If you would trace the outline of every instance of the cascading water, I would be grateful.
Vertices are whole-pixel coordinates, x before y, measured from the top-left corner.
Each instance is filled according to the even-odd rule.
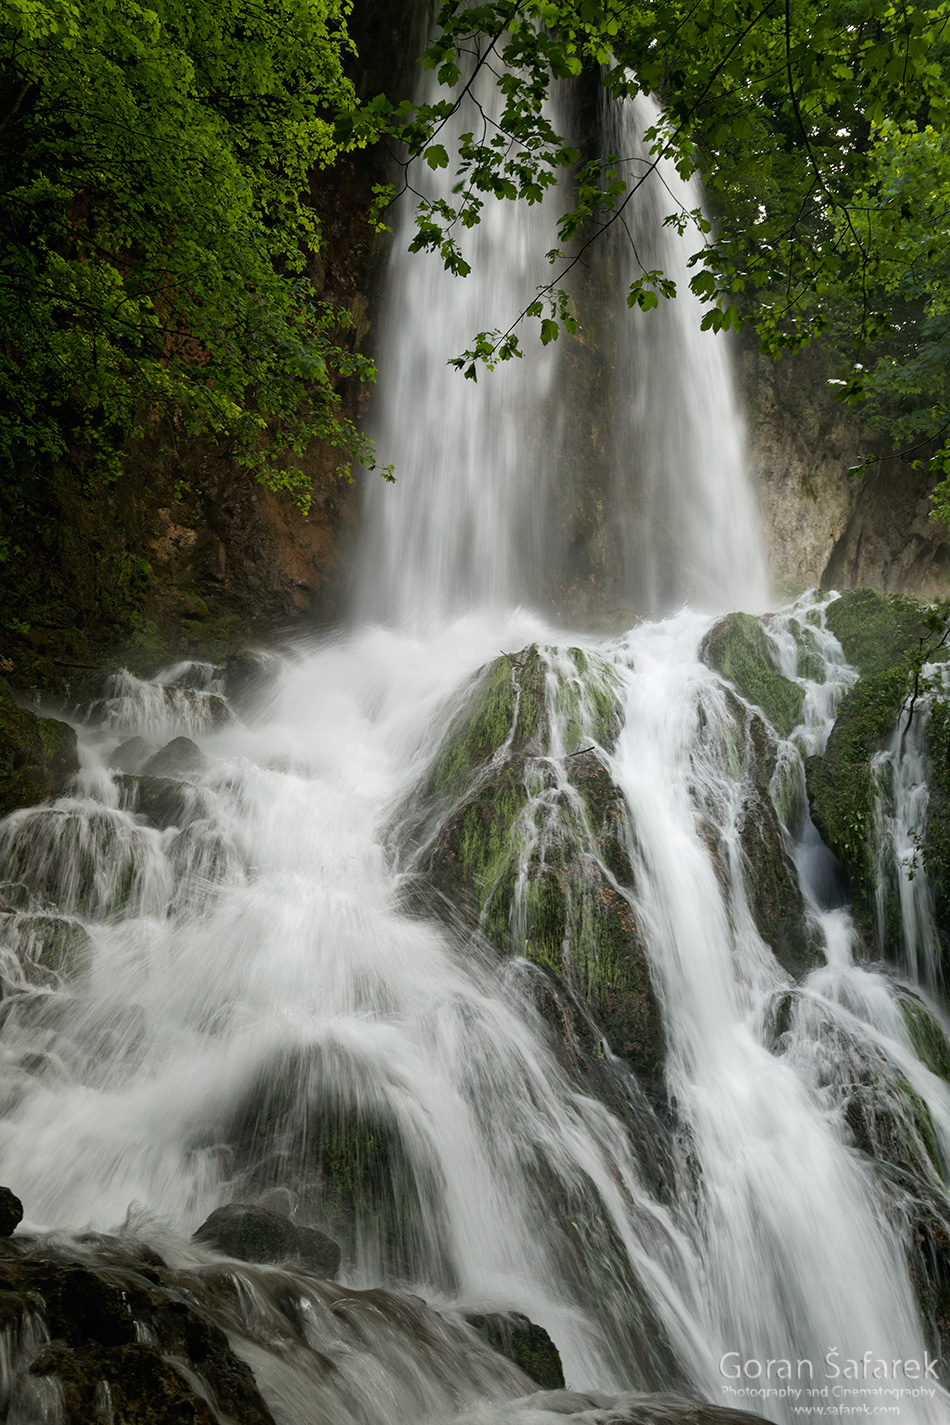
[[[180,1305],[214,1286],[214,1317],[247,1363],[280,1425],[394,1425],[647,1419],[597,1392],[678,1389],[788,1423],[828,1359],[924,1361],[925,1346],[903,1249],[911,1218],[910,1195],[852,1146],[888,1115],[936,1203],[950,1150],[950,1091],[918,1058],[892,982],[852,962],[849,923],[802,810],[800,752],[817,752],[850,674],[815,602],[772,621],[772,646],[804,691],[797,741],[781,741],[699,656],[713,616],[685,611],[609,642],[564,637],[515,605],[544,587],[547,494],[562,472],[538,435],[570,406],[555,351],[472,386],[442,369],[496,301],[502,321],[530,294],[536,215],[503,205],[486,215],[468,284],[448,286],[420,260],[395,257],[377,436],[400,470],[398,486],[371,492],[354,627],[285,661],[268,692],[234,712],[208,666],[180,665],[149,683],[120,675],[81,734],[83,765],[72,796],[0,823],[3,874],[0,1163],[35,1229],[123,1229],[125,1242],[149,1242]],[[722,343],[695,333],[697,306],[682,292],[673,310],[636,318],[617,444],[616,509],[635,503],[639,525],[621,518],[630,599],[661,613],[688,595],[706,609],[763,601],[764,581]],[[282,1269],[229,1266],[181,1238],[225,1200],[273,1202],[341,1237],[346,1287],[316,1284]],[[666,1065],[645,1092],[583,1008],[584,989],[610,1012],[617,987],[595,928],[635,925],[660,1010]],[[797,850],[811,972],[797,984],[759,933],[746,834],[754,810],[782,856]],[[575,1391],[512,1404],[532,1383],[482,1344],[458,1314],[517,1311],[549,1330]],[[60,1420],[56,1382],[28,1374],[47,1337],[32,1317],[0,1360],[11,1420]],[[477,864],[475,901],[419,902],[423,861],[444,845],[451,874],[482,825],[489,850]],[[946,1421],[948,1398],[929,1378],[897,1405],[907,1425]],[[623,792],[596,821],[586,788],[603,776]],[[571,874],[564,918],[543,922],[544,896]],[[475,708],[481,739],[462,756],[452,739]],[[682,280],[679,240],[666,228],[659,261]],[[70,1250],[105,1260],[116,1241],[91,1235]],[[574,1025],[569,1054],[556,1056],[555,1010]],[[623,1054],[637,1056],[636,1032],[615,1016]],[[124,1267],[125,1290],[148,1294],[143,1270]],[[617,148],[639,144],[636,121],[621,120]],[[426,1304],[360,1288],[418,1291]],[[485,664],[505,714],[486,701]]]
[[[622,222],[611,230],[618,276],[625,287],[643,272],[659,269],[675,282],[678,295],[638,321],[623,312],[617,321],[617,349],[611,395],[613,455],[609,522],[627,602],[640,613],[656,617],[683,603],[713,612],[728,608],[760,609],[767,606],[768,584],[753,490],[745,476],[743,428],[722,340],[701,330],[699,305],[690,292],[688,260],[698,238],[691,224],[682,238],[663,223],[668,214],[685,215],[702,207],[702,193],[696,180],[682,181],[671,158],[653,156],[643,134],[662,120],[654,100],[642,95],[637,102],[610,106],[605,116],[604,148],[619,155],[629,185],[655,164]]]

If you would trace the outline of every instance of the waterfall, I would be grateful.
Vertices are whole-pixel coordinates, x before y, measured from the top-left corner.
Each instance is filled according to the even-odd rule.
[[[567,568],[571,534],[558,526],[577,417],[564,341],[470,384],[443,365],[480,328],[507,321],[533,292],[549,206],[490,205],[472,241],[473,275],[455,283],[430,258],[406,257],[407,217],[394,242],[374,433],[399,483],[370,489],[351,622],[323,641],[301,640],[255,694],[230,698],[224,670],[182,662],[146,680],[119,673],[79,727],[82,767],[70,795],[0,822],[0,1161],[39,1244],[107,1263],[132,1243],[179,1303],[202,1297],[283,1425],[485,1425],[648,1420],[628,1392],[677,1391],[790,1425],[808,1387],[847,1382],[858,1407],[869,1377],[829,1377],[826,1362],[925,1361],[926,1346],[904,1250],[914,1220],[911,1190],[855,1145],[885,1115],[935,1204],[950,1154],[950,1090],[917,1056],[899,995],[885,976],[854,961],[851,925],[804,808],[802,754],[819,751],[852,674],[814,599],[770,621],[770,647],[801,695],[802,722],[784,741],[703,659],[716,611],[764,603],[765,579],[725,343],[699,332],[680,239],[656,217],[700,198],[663,164],[607,269],[630,275],[631,250],[675,275],[681,296],[659,312],[632,315],[600,377],[610,386],[611,435],[599,448],[605,597],[654,618],[615,638],[556,628],[550,572]],[[274,1204],[341,1240],[342,1286],[316,1282],[288,1268],[226,1265],[188,1237],[212,1209],[229,1200]],[[582,995],[599,985],[608,1012],[616,986],[593,928],[601,911],[626,927],[648,969],[667,1057],[645,1088],[629,1066],[638,1046],[610,1043]],[[793,852],[808,968],[795,977],[762,936],[748,846],[754,810],[782,869]],[[483,1346],[468,1317],[523,1312],[557,1343],[569,1391],[531,1397],[532,1381]],[[29,1376],[47,1328],[32,1318],[13,1343],[0,1333],[0,1388],[25,1420],[57,1419],[56,1384]],[[423,884],[441,849],[446,878],[481,828],[491,853],[469,898]],[[898,1399],[903,1425],[941,1425],[949,1398],[928,1379]],[[618,152],[641,166],[649,106],[610,119]],[[542,925],[543,887],[561,886],[570,868],[566,919]],[[590,786],[616,789],[596,828]],[[149,1280],[125,1264],[125,1290]],[[463,758],[460,729],[479,729]]]
[[[621,311],[615,320],[617,348],[610,397],[613,418],[609,521],[627,604],[640,613],[655,616],[687,603],[701,609],[764,609],[768,598],[768,582],[754,494],[744,471],[744,432],[731,374],[727,342],[700,327],[701,306],[689,289],[688,257],[701,241],[694,224],[688,223],[682,237],[663,219],[702,209],[702,192],[697,180],[682,181],[671,157],[662,156],[636,194],[623,223],[611,229],[612,260],[624,288],[643,272],[659,269],[676,283],[677,297],[644,314]],[[640,96],[635,103],[611,104],[605,113],[603,147],[619,155],[629,183],[640,179],[653,160],[643,133],[661,122],[661,113],[652,98]]]

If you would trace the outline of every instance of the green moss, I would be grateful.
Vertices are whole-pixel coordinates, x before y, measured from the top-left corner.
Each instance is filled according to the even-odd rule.
[[[806,772],[812,814],[819,831],[849,872],[855,897],[864,913],[870,913],[874,897],[873,852],[873,793],[871,758],[892,735],[907,689],[907,673],[900,667],[881,674],[861,679],[843,700],[824,755],[808,759]]]
[[[516,713],[516,692],[511,661],[504,656],[494,660],[479,676],[467,696],[465,705],[452,722],[442,741],[431,778],[435,791],[453,796],[461,794],[470,786],[473,774],[510,736]]]
[[[705,640],[703,656],[709,664],[735,685],[744,698],[761,708],[782,736],[786,738],[801,720],[805,694],[803,688],[783,677],[772,665],[763,628],[757,619],[745,613],[732,613],[715,625]]]
[[[950,1083],[950,1043],[936,1019],[920,1001],[903,995],[899,1000],[901,1012],[912,1044],[919,1059],[935,1074]]]
[[[470,1317],[469,1322],[496,1352],[514,1363],[542,1388],[548,1390],[563,1389],[565,1383],[559,1353],[547,1333],[523,1316],[517,1315],[505,1316],[493,1315]]]
[[[0,816],[21,807],[32,805],[60,793],[68,776],[79,769],[75,733],[69,726],[54,719],[42,718],[19,706],[0,692]]]
[[[934,883],[937,922],[945,938],[950,940],[950,704],[943,698],[934,701],[930,714],[927,731],[929,750],[929,797],[922,850],[924,865]]]
[[[920,639],[928,639],[928,631],[922,620],[922,606],[914,600],[898,595],[886,595],[875,589],[861,588],[848,591],[829,603],[826,610],[826,625],[842,645],[846,660],[864,675],[875,675],[885,673],[918,649]]]

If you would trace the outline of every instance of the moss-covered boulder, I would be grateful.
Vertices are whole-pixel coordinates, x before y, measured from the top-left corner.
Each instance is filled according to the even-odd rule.
[[[710,631],[703,644],[702,655],[706,662],[734,685],[745,699],[762,709],[778,732],[786,738],[802,718],[805,693],[802,687],[786,678],[776,669],[770,655],[765,632],[759,620],[745,613],[732,613],[719,621]]]
[[[89,969],[92,955],[92,944],[88,931],[77,918],[40,911],[0,912],[0,940],[14,950],[22,961],[51,972],[62,979],[73,980],[81,978]]]
[[[806,770],[808,793],[812,816],[822,837],[847,870],[850,879],[855,912],[867,931],[875,922],[874,818],[876,789],[872,765],[873,754],[882,750],[891,738],[908,688],[907,670],[900,666],[861,679],[843,700],[824,754],[808,759]],[[884,938],[892,941],[899,936],[899,914],[892,899]]]
[[[665,1047],[661,1018],[630,893],[633,881],[624,798],[612,782],[600,749],[610,745],[619,725],[618,689],[610,666],[579,650],[530,649],[493,662],[482,673],[443,736],[429,772],[403,812],[402,835],[415,844],[410,863],[417,876],[417,894],[425,908],[470,931],[479,930],[504,954],[523,955],[584,1003],[615,1052],[624,1056],[650,1092],[660,1092]]]
[[[846,592],[826,605],[826,626],[840,642],[847,662],[857,668],[864,677],[885,673],[917,651],[921,644],[932,640],[932,634],[923,621],[923,608],[917,601],[900,595],[888,595],[871,588],[858,588]]]
[[[467,1321],[488,1343],[493,1349],[514,1363],[542,1388],[552,1390],[563,1388],[565,1383],[561,1361],[556,1347],[546,1331],[519,1313],[502,1314],[495,1313],[487,1315],[469,1315]]]
[[[905,989],[899,992],[899,1005],[911,1043],[917,1056],[934,1074],[950,1083],[950,1041],[936,1017],[917,997]]]
[[[79,769],[76,735],[72,728],[56,719],[40,717],[15,703],[6,684],[0,678],[0,817],[21,807],[29,806],[61,794],[68,778]]]

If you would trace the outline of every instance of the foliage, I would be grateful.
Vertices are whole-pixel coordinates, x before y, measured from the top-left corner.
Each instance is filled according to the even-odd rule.
[[[353,102],[342,64],[348,49],[344,0],[275,0],[265,8],[240,0],[157,0],[149,9],[131,0],[4,0],[0,12],[0,70],[5,98],[0,113],[0,393],[0,461],[13,480],[79,451],[100,468],[134,435],[169,417],[178,429],[228,441],[234,458],[271,486],[295,489],[305,504],[304,478],[287,458],[318,437],[371,464],[368,444],[340,414],[339,377],[370,378],[373,368],[340,338],[349,316],[316,297],[307,267],[319,244],[319,229],[309,195],[309,174],[338,154],[325,111]]]
[[[477,5],[445,0],[423,61],[442,85],[439,98],[394,106],[383,96],[338,118],[337,139],[389,135],[404,145],[402,184],[379,192],[378,213],[407,189],[419,200],[413,249],[439,251],[447,268],[462,275],[469,271],[462,240],[489,198],[537,202],[565,171],[571,173],[573,204],[558,222],[552,277],[507,329],[479,333],[455,363],[467,376],[521,354],[518,332],[525,318],[537,319],[542,343],[578,328],[564,278],[606,229],[620,220],[662,154],[671,154],[684,174],[701,170],[718,216],[715,232],[701,212],[670,211],[667,222],[699,234],[690,286],[708,304],[703,324],[718,330],[753,322],[763,349],[774,357],[822,335],[830,339],[839,367],[839,398],[850,403],[872,397],[872,409],[898,442],[910,439],[930,457],[948,430],[945,389],[950,323],[946,315],[946,240],[947,4],[940,0],[836,0],[821,7],[788,0],[491,0]],[[548,101],[554,81],[579,77],[587,69],[615,101],[645,90],[661,99],[665,116],[650,133],[654,161],[647,170],[620,154],[600,154],[583,162],[552,125]],[[664,272],[642,270],[627,292],[628,304],[645,309],[677,292]],[[445,195],[432,199],[413,184],[419,164],[452,174]],[[446,129],[454,114],[474,105],[474,121],[452,152]],[[950,445],[935,466],[950,469]]]

